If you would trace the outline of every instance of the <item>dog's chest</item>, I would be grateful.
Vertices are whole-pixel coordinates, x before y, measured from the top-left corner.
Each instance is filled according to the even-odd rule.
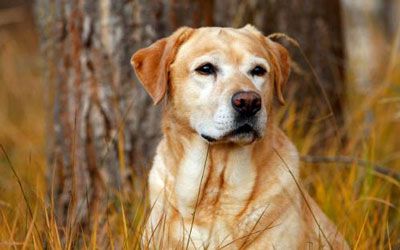
[[[256,179],[256,173],[251,158],[251,153],[250,148],[233,149],[227,152],[221,152],[198,145],[198,147],[192,147],[190,152],[186,152],[179,169],[175,187],[178,208],[183,216],[192,216],[193,212],[196,210],[200,218],[206,218],[218,216],[233,216],[239,214],[247,205],[253,191]]]

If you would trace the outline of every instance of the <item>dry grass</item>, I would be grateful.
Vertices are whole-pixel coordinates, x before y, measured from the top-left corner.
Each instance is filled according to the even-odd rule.
[[[44,137],[46,129],[44,94],[46,86],[42,86],[40,74],[40,59],[34,31],[25,25],[0,26],[0,142],[9,157],[10,163],[0,150],[0,249],[18,248],[41,249],[44,240],[48,247],[58,249],[72,247],[73,236],[62,244],[52,216],[51,207],[45,205],[45,154]],[[400,180],[373,171],[372,166],[363,168],[354,164],[303,164],[302,181],[321,207],[338,226],[354,249],[395,249],[400,246]],[[387,65],[383,65],[382,73],[376,77],[376,87],[366,95],[362,95],[351,89],[352,85],[350,80],[350,95],[347,113],[348,124],[346,128],[348,137],[344,154],[384,165],[389,168],[400,171],[400,59],[397,45],[389,46]],[[120,196],[120,213],[110,214],[107,236],[113,243],[118,239],[124,249],[139,248],[138,240],[141,229],[139,225],[144,217],[143,200],[138,196]],[[295,125],[295,119],[301,122],[302,116],[290,115],[283,126],[286,132],[294,141],[303,156],[308,153],[315,136],[311,133],[305,137],[301,135]],[[95,248],[98,241],[93,233],[92,238],[85,239],[84,245],[88,248]],[[11,163],[20,178],[27,202],[25,202],[18,182],[10,168]],[[324,155],[336,155],[339,150],[334,142]],[[295,108],[291,106],[288,113],[293,113]]]
[[[0,26],[0,143],[4,148],[21,179],[21,183],[25,190],[27,198],[33,209],[33,216],[37,216],[37,208],[35,204],[41,203],[43,198],[45,165],[44,143],[45,115],[43,96],[44,87],[41,85],[36,35],[32,27],[28,28],[20,23]],[[29,217],[27,208],[17,182],[3,154],[0,154],[0,248],[7,248],[13,246],[19,247],[32,244],[31,239],[31,227],[32,221]]]

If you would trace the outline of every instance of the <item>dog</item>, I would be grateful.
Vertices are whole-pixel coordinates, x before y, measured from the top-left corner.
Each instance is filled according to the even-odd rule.
[[[309,249],[349,249],[346,241],[313,200],[299,185],[299,157],[296,148],[280,129],[274,124],[273,106],[279,103],[284,104],[283,90],[289,76],[290,62],[288,51],[281,45],[267,38],[253,26],[247,25],[241,29],[213,27],[195,28],[182,27],[166,38],[160,39],[150,46],[139,50],[132,56],[131,63],[140,81],[156,105],[165,99],[162,123],[163,137],[158,146],[148,180],[150,199],[150,213],[142,238],[143,247],[147,249]]]

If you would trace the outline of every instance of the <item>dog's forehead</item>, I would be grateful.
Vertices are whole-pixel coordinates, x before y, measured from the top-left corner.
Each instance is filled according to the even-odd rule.
[[[238,55],[250,54],[261,57],[266,57],[265,45],[262,41],[262,35],[256,31],[251,30],[247,28],[236,29],[232,28],[212,27],[203,27],[195,30],[191,37],[185,42],[179,50],[177,57],[194,58],[206,54],[211,51],[218,51],[232,55],[232,53]]]

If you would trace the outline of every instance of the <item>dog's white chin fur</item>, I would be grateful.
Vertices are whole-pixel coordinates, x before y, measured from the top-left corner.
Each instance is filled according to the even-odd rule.
[[[229,137],[227,140],[228,141],[236,144],[243,145],[248,145],[256,141],[259,137],[252,133],[247,133],[245,134],[241,134]]]
[[[254,131],[250,132],[246,132],[235,134],[230,134],[237,128],[229,130],[226,130],[227,132],[215,134],[213,130],[211,130],[211,134],[207,132],[210,132],[210,130],[207,131],[201,130],[200,131],[196,129],[197,132],[202,138],[210,143],[216,144],[223,143],[232,143],[240,145],[247,145],[252,143],[262,138],[264,134],[265,126],[259,126],[258,124],[255,126],[253,126]]]

